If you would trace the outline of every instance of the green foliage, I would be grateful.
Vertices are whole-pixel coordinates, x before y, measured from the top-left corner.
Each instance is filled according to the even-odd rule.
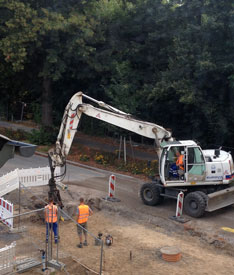
[[[107,163],[103,155],[101,154],[96,154],[94,157],[95,162],[101,164],[105,165]]]
[[[41,108],[40,104],[36,103],[32,103],[31,105],[33,116],[33,120],[38,124],[42,123],[41,122]]]
[[[67,1],[1,0],[0,5],[0,94],[2,98],[2,110],[8,114],[8,119],[14,112],[14,107],[17,101],[33,104],[34,119],[38,122],[41,120],[39,106],[53,107],[54,112],[50,112],[50,117],[55,118],[56,124],[60,124],[64,108],[73,93],[80,90],[93,97],[111,104],[115,107],[138,117],[172,129],[175,137],[179,139],[197,139],[205,146],[214,144],[234,146],[233,122],[234,118],[234,47],[234,6],[231,0],[210,1],[190,0],[179,1],[145,0],[113,0]],[[87,132],[112,135],[116,129],[91,119],[85,120],[83,115],[80,126]],[[43,84],[46,79],[49,83],[46,98]]]
[[[32,133],[28,134],[28,138],[31,143],[34,144],[43,145],[47,145],[54,144],[56,140],[57,134],[58,129],[57,129],[50,127],[44,127],[46,126],[42,127],[38,130],[33,130]]]
[[[9,128],[1,128],[1,134],[6,136],[11,139],[19,141],[25,141],[27,138],[27,133],[25,131],[19,130],[16,131]]]
[[[79,157],[80,161],[82,161],[86,162],[90,160],[90,157],[88,155],[84,154],[80,154]]]

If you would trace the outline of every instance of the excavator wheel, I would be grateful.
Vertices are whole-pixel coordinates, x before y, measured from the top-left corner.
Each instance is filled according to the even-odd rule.
[[[152,206],[155,205],[157,205],[163,202],[164,197],[160,196],[161,191],[159,187],[153,183],[147,183],[143,184],[140,190],[140,196],[144,204]]]
[[[205,196],[200,192],[202,191],[195,191],[197,192],[192,192],[187,195],[186,196],[184,202],[184,207],[185,211],[189,216],[197,218],[203,216],[205,211],[207,202],[206,201]]]
[[[207,194],[202,191],[197,191],[197,193],[198,193],[202,196],[205,201],[206,207],[207,205],[208,198]]]

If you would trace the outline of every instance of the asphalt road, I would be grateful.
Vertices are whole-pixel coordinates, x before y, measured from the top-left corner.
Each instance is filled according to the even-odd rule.
[[[120,199],[122,204],[128,209],[134,211],[134,213],[140,213],[152,219],[157,218],[158,226],[170,229],[170,231],[177,230],[175,222],[168,219],[172,216],[175,215],[176,201],[172,200],[167,200],[161,205],[156,207],[152,207],[144,205],[138,195],[139,188],[142,183],[141,180],[132,177],[119,174],[116,174],[116,197]],[[67,173],[63,182],[71,186],[75,186],[88,189],[87,190],[100,191],[104,196],[108,191],[108,180],[112,172],[91,167],[84,165],[82,166],[78,165],[78,166],[67,164]],[[234,207],[232,206],[210,213],[206,213],[205,216],[200,219],[194,219],[185,215],[184,216],[192,222],[193,227],[202,232],[207,232],[220,235],[228,238],[231,243],[234,243],[234,234],[222,230],[221,227],[227,227],[234,228]],[[43,167],[48,165],[47,158],[36,155],[30,158],[25,158],[17,156],[13,159],[9,160],[1,169],[1,175],[11,171],[17,168],[28,168]]]

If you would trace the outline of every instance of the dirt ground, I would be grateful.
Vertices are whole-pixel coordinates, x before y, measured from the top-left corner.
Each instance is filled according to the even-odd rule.
[[[89,230],[91,234],[88,237],[89,246],[81,248],[77,248],[78,240],[76,225],[71,221],[60,221],[59,226],[59,233],[60,237],[59,248],[59,261],[63,262],[66,266],[66,271],[51,273],[47,272],[47,274],[96,274],[89,269],[99,272],[100,266],[100,246],[96,246],[93,236],[97,236],[99,232],[103,233],[103,240],[105,240],[105,236],[109,234],[113,237],[113,244],[110,246],[104,246],[103,263],[103,274],[119,275],[120,274],[182,274],[232,274],[234,269],[233,254],[232,249],[228,250],[222,248],[214,243],[209,244],[205,241],[195,234],[191,234],[186,224],[181,224],[179,232],[177,222],[175,222],[175,232],[170,228],[169,232],[165,227],[155,226],[149,218],[142,219],[141,213],[133,210],[129,211],[125,211],[126,206],[122,201],[118,202],[110,202],[102,199],[105,194],[100,191],[89,189],[83,187],[78,190],[71,185],[72,197],[68,192],[63,195],[64,204],[68,203],[74,207],[72,211],[75,212],[75,206],[80,196],[82,196],[90,203],[95,213],[89,219]],[[25,219],[21,218],[21,224],[27,227],[27,232],[23,234],[8,234],[3,229],[0,233],[0,247],[10,243],[15,237],[18,248],[21,247],[21,256],[28,249],[30,241],[42,248],[44,247],[45,233],[45,227],[44,223],[36,213]],[[171,263],[164,261],[161,256],[160,249],[166,246],[175,246],[179,248],[183,257],[179,262]],[[27,211],[34,208],[35,206],[39,207],[37,200],[33,195],[22,195],[22,210]],[[36,268],[24,274],[43,274],[40,268]],[[36,192],[42,198],[46,197],[46,189]],[[10,194],[12,200],[17,199],[17,191]],[[56,247],[54,244],[53,251],[55,257],[56,251]],[[88,266],[88,270],[82,265]]]

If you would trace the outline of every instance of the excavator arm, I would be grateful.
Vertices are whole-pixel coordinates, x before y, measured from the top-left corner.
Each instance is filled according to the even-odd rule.
[[[80,99],[80,103],[78,109],[79,117],[81,117],[82,113],[89,116],[119,127],[130,131],[145,137],[150,138],[155,140],[156,144],[156,149],[159,157],[161,152],[160,145],[164,140],[168,141],[172,141],[171,132],[156,124],[148,122],[135,119],[132,115],[123,112],[111,106],[104,103],[105,102],[95,100],[88,96],[87,96],[81,92],[77,93],[77,95]],[[82,97],[86,98],[96,103],[101,107],[102,107],[108,110],[99,109],[89,104],[82,103]]]
[[[171,132],[156,124],[135,119],[131,115],[109,105],[101,101],[98,101],[80,92],[79,92],[74,95],[66,106],[56,143],[55,148],[49,150],[48,153],[51,170],[51,178],[49,183],[50,189],[49,196],[53,196],[55,200],[59,202],[61,207],[61,199],[55,183],[54,175],[54,171],[57,166],[65,166],[67,157],[69,153],[77,128],[82,114],[95,118],[119,127],[149,138],[155,139],[156,145],[156,150],[159,157],[161,153],[160,144],[164,141],[172,141]],[[97,104],[102,108],[95,107],[89,104],[83,103],[83,97]]]

